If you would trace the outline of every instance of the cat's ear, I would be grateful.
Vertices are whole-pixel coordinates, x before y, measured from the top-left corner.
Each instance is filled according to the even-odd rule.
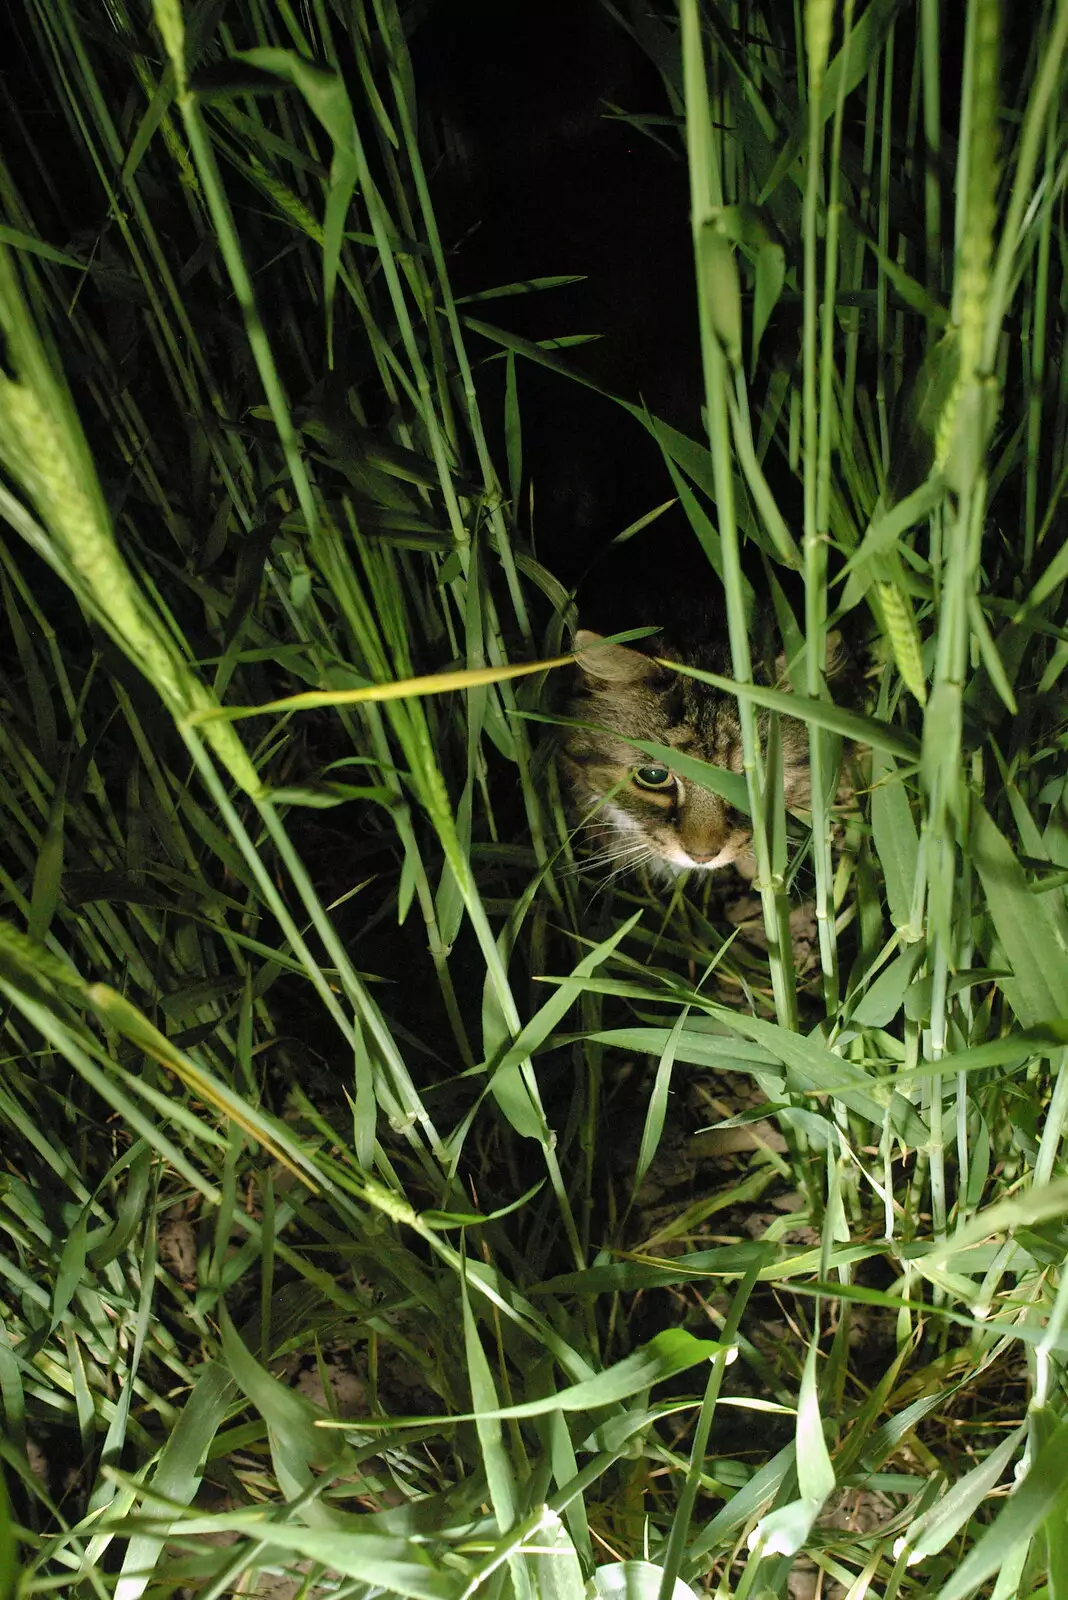
[[[849,662],[849,655],[841,634],[837,629],[831,629],[826,636],[826,662],[825,676],[828,683],[841,676]],[[782,653],[776,658],[776,687],[789,691],[793,688],[786,655]]]
[[[605,644],[602,635],[587,629],[578,629],[575,635],[576,661],[585,678],[608,684],[620,685],[642,681],[656,676],[659,670],[654,660],[641,653],[617,644]]]
[[[827,658],[826,675],[828,681],[832,681],[843,673],[849,661],[849,654],[841,633],[837,629],[833,629],[828,632],[826,639]]]

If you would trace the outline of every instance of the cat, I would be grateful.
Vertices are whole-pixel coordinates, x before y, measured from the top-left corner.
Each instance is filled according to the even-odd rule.
[[[732,865],[747,866],[752,836],[749,817],[716,794],[625,742],[635,737],[668,746],[733,773],[742,774],[742,735],[736,698],[658,664],[655,656],[728,677],[733,676],[724,622],[716,607],[696,606],[682,598],[673,605],[674,619],[667,627],[633,645],[602,643],[602,634],[581,627],[574,636],[578,662],[567,714],[587,727],[569,727],[560,756],[578,814],[588,820],[594,859],[620,872],[640,868],[663,882],[685,871],[709,872]],[[779,717],[784,795],[789,810],[806,810],[810,802],[808,729],[797,719]],[[785,664],[781,657],[773,673],[763,673],[785,684]],[[757,712],[764,737],[771,721],[768,712]]]

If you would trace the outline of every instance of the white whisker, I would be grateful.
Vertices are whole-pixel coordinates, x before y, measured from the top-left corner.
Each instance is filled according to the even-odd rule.
[[[599,850],[577,860],[575,864],[576,870],[585,870],[596,869],[603,865],[610,865],[615,862],[623,862],[623,867],[619,870],[626,870],[627,866],[645,857],[648,853],[648,848],[641,840],[624,844],[613,850]]]
[[[625,861],[608,874],[598,885],[591,897],[589,904],[591,905],[598,895],[605,892],[614,881],[627,873],[635,870],[646,863],[657,859],[649,846],[643,841],[639,841],[636,850],[631,859]]]

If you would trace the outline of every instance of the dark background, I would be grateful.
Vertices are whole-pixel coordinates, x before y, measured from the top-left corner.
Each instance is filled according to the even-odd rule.
[[[668,117],[670,110],[661,80],[646,55],[597,0],[449,0],[430,14],[411,39],[422,133],[454,290],[459,295],[536,276],[583,273],[583,282],[475,305],[475,315],[532,339],[596,333],[596,341],[563,351],[564,358],[603,387],[638,402],[692,436],[700,436],[701,378],[689,218],[688,177],[679,133],[670,126],[656,128],[661,144],[611,114],[608,106]],[[592,391],[520,360],[518,374],[525,474],[520,521],[544,563],[571,587],[615,535],[673,492],[658,449],[637,421]],[[482,366],[479,380],[485,416],[500,461],[504,364],[498,359]],[[692,538],[676,517],[672,546],[688,549]],[[533,481],[533,526],[527,499]]]

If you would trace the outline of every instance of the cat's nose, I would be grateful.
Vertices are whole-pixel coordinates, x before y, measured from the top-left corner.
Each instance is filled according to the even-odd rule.
[[[687,852],[693,864],[702,865],[712,861],[718,852],[706,851],[708,852],[699,852],[691,849]]]

